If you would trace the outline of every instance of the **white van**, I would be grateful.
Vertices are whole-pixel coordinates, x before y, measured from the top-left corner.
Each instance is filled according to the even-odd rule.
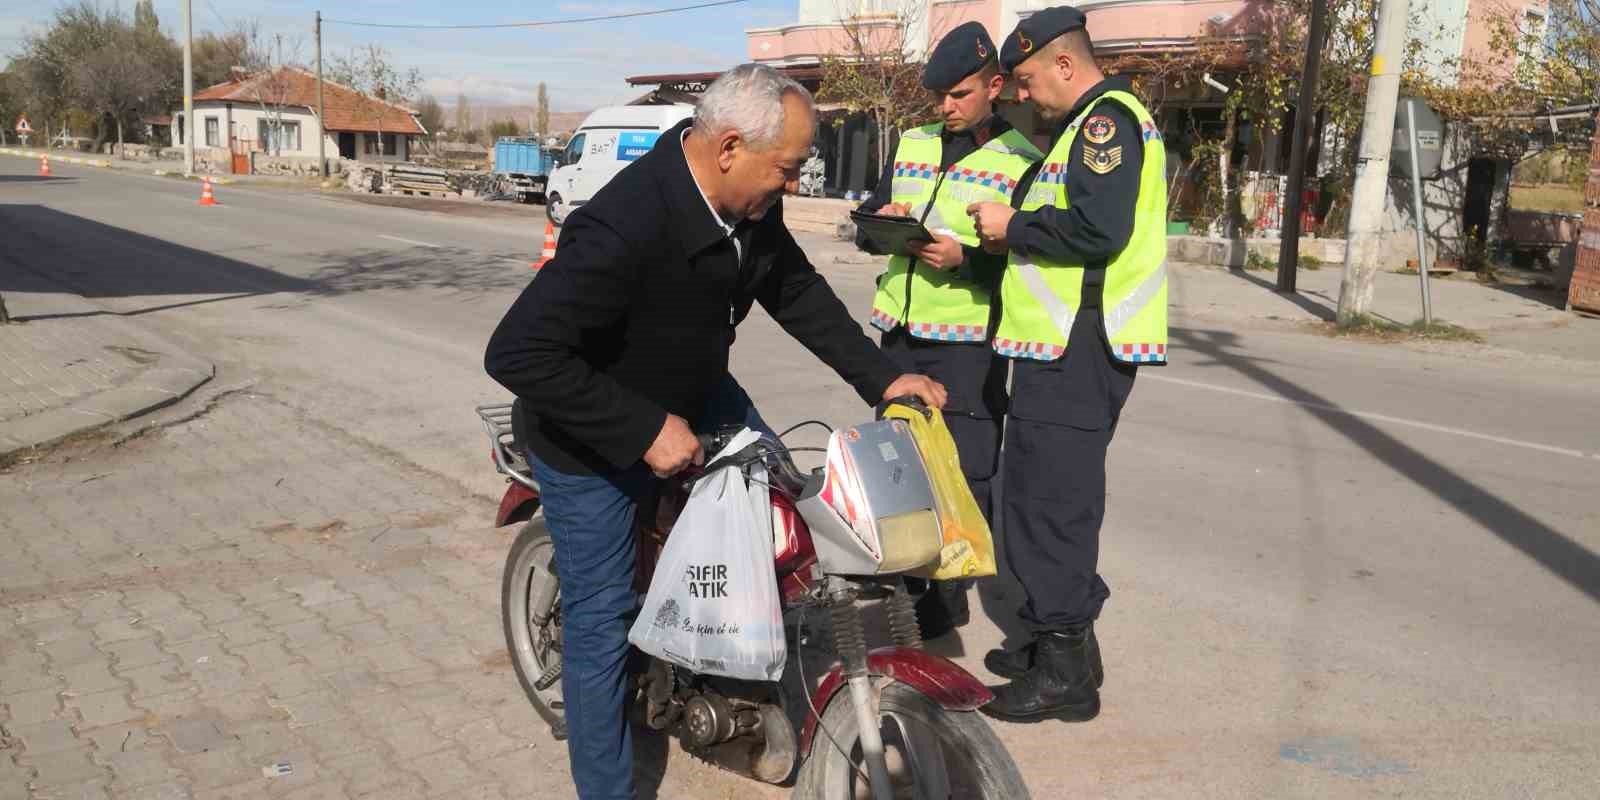
[[[586,202],[627,165],[649,151],[663,132],[693,115],[694,106],[686,104],[603,107],[589,114],[558,158],[557,166],[549,176],[547,195],[549,216],[559,226],[571,211]]]

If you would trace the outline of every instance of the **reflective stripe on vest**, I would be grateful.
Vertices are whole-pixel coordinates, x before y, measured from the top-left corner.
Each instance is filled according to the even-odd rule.
[[[1158,128],[1143,105],[1129,93],[1114,90],[1096,99],[1068,127],[1045,160],[1022,202],[1023,212],[1049,205],[1064,209],[1071,206],[1064,187],[1070,170],[1081,167],[1068,159],[1080,127],[1100,102],[1110,99],[1126,107],[1139,121],[1143,158],[1133,231],[1128,244],[1107,263],[1101,304],[1106,333],[1114,358],[1129,363],[1160,363],[1166,360],[1167,331],[1166,208],[1165,151]],[[1061,358],[1067,349],[1073,322],[1081,305],[1085,265],[1025,257],[1012,250],[1001,288],[1002,316],[992,347],[1003,356],[1048,361]]]
[[[893,161],[890,202],[909,205],[913,217],[922,218],[929,231],[954,238],[965,246],[976,247],[979,243],[972,219],[964,212],[969,203],[986,201],[1008,203],[1023,173],[1043,155],[1014,129],[997,136],[941,173],[937,170],[942,158],[941,125],[928,125],[903,133]],[[916,338],[945,342],[981,342],[988,339],[991,291],[952,270],[935,270],[906,256],[891,256],[887,272],[880,276],[869,323],[885,332],[902,325]]]

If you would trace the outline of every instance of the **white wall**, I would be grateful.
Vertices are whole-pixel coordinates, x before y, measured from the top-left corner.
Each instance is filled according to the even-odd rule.
[[[209,116],[218,118],[219,138],[216,147],[228,149],[231,135],[250,142],[259,150],[259,121],[272,118],[272,114],[264,113],[259,105],[252,103],[233,103],[206,102],[194,104],[195,123],[188,127],[194,132],[196,148],[206,148],[205,121]],[[281,156],[317,156],[317,137],[322,130],[319,121],[310,110],[302,108],[287,108],[282,113],[282,121],[298,123],[300,128],[299,149],[282,149]],[[179,110],[174,115],[172,146],[181,146],[178,136],[178,125],[183,113]],[[329,136],[325,141],[329,155],[337,155],[337,143]]]

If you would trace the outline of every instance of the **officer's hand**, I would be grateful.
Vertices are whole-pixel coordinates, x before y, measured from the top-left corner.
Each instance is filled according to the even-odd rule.
[[[657,477],[666,478],[678,473],[692,464],[703,464],[705,455],[698,440],[684,419],[670,413],[653,443],[644,455],[643,459]]]
[[[914,396],[930,407],[943,409],[948,397],[945,387],[938,382],[924,375],[912,374],[902,374],[884,392],[883,400],[888,401],[895,397]]]
[[[909,204],[901,203],[888,203],[881,207],[877,213],[884,216],[892,216],[909,217],[911,214],[911,209]]]
[[[986,244],[1003,247],[1007,244],[1006,230],[1015,210],[1006,204],[992,202],[971,203],[965,211],[973,218],[980,239]]]
[[[937,270],[950,270],[961,266],[965,260],[965,254],[959,241],[949,236],[937,236],[933,242],[918,242],[912,244],[910,252],[920,261]]]

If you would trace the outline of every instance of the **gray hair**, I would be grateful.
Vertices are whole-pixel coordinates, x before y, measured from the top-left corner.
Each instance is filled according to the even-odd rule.
[[[815,104],[811,94],[800,84],[769,66],[747,62],[720,75],[706,90],[698,102],[693,124],[697,133],[714,136],[730,129],[737,130],[753,149],[764,149],[775,144],[783,129],[784,121],[783,97],[792,94],[802,99],[810,113],[815,113]]]

